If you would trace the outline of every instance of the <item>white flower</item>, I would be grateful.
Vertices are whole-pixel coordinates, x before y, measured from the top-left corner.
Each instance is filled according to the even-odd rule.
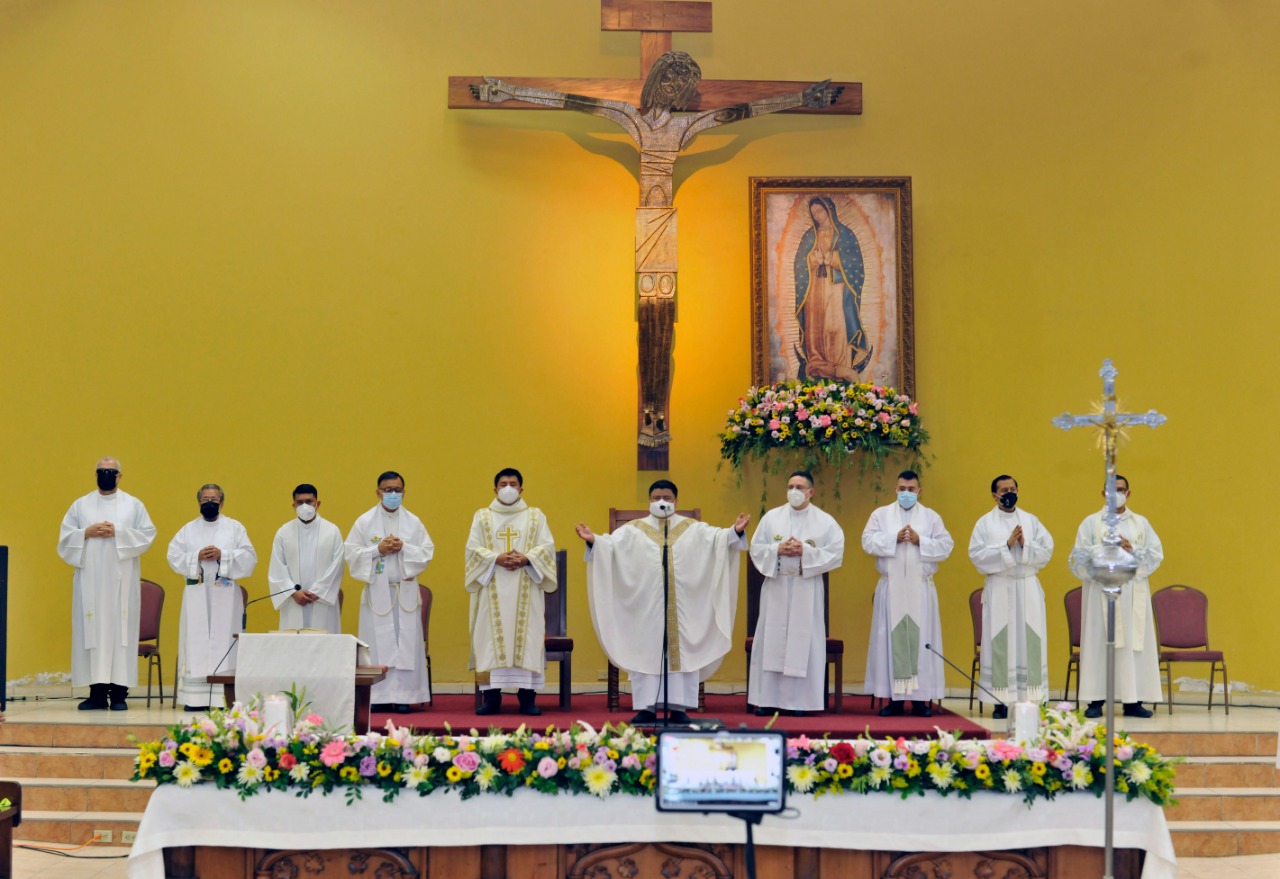
[[[428,781],[431,769],[424,767],[414,766],[407,770],[404,776],[404,783],[407,788],[414,789]]]
[[[432,757],[439,763],[448,763],[452,760],[449,750],[441,746],[437,746],[432,753]]]
[[[309,778],[311,771],[311,767],[308,763],[302,762],[298,762],[293,768],[289,770],[289,777],[293,782],[300,783],[306,782]]]
[[[1017,771],[1013,769],[1008,769],[1003,774],[1002,779],[1005,790],[1011,793],[1021,790],[1022,786],[1022,781],[1021,777]]]
[[[193,763],[189,760],[184,760],[177,764],[174,770],[174,776],[177,783],[180,787],[189,787],[200,780],[201,776],[200,769]]]
[[[1074,764],[1071,782],[1072,787],[1079,789],[1083,789],[1089,787],[1093,779],[1092,772],[1088,763],[1081,761]]]
[[[479,788],[482,790],[489,790],[493,783],[494,778],[498,775],[498,769],[488,762],[482,762],[476,773],[475,777]]]
[[[247,761],[242,762],[239,770],[237,774],[237,780],[241,783],[251,787],[257,785],[262,779],[262,770]]]
[[[617,778],[616,773],[599,764],[592,764],[583,771],[583,778],[589,792],[602,798],[608,794]]]
[[[812,789],[818,778],[817,770],[806,764],[796,764],[787,767],[787,777],[791,781],[797,792],[806,793]]]
[[[886,766],[876,766],[871,769],[869,776],[871,783],[873,787],[879,788],[891,778],[892,770]]]
[[[1140,785],[1149,780],[1152,774],[1151,768],[1144,762],[1139,761],[1131,764],[1124,769],[1125,774],[1132,783]]]
[[[915,739],[910,744],[910,749],[913,754],[917,756],[921,756],[928,753],[932,744],[930,740],[926,739]]]

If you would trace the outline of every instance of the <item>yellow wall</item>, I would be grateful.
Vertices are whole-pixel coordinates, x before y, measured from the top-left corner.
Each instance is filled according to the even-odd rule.
[[[651,475],[634,472],[635,354],[630,271],[637,168],[632,150],[606,122],[562,113],[474,113],[445,109],[448,74],[635,76],[639,37],[599,32],[596,0],[359,3],[310,0],[120,3],[0,1],[0,412],[0,542],[10,545],[10,677],[69,668],[70,572],[54,553],[57,525],[71,499],[91,489],[94,460],[115,453],[161,532],[142,573],[171,587],[164,639],[172,655],[179,595],[163,547],[195,510],[196,486],[216,480],[264,555],[299,480],[320,485],[325,513],[344,528],[373,502],[376,473],[398,468],[439,549],[425,580],[438,591],[433,651],[436,682],[466,679],[462,549],[472,510],[489,500],[492,472],[514,464],[571,555],[571,621],[582,682],[604,667],[587,615],[574,521],[603,529],[608,506],[638,504]],[[1088,436],[1053,430],[1049,419],[1097,399],[1100,360],[1117,359],[1123,403],[1166,412],[1168,426],[1140,434],[1121,452],[1136,508],[1151,518],[1168,551],[1156,583],[1189,582],[1211,593],[1214,640],[1229,647],[1233,678],[1280,690],[1271,639],[1280,599],[1271,585],[1269,536],[1280,531],[1272,439],[1280,430],[1269,374],[1276,365],[1275,247],[1280,133],[1280,7],[1270,2],[846,2],[738,0],[716,4],[714,34],[676,36],[711,78],[855,79],[866,84],[863,117],[757,119],[701,139],[677,171],[682,247],[671,475],[714,522],[758,509],[759,485],[716,470],[718,425],[749,382],[747,178],[753,175],[911,175],[914,183],[918,393],[934,440],[925,491],[963,547],[996,472],[1010,471],[1060,547],[1046,574],[1053,679],[1063,675],[1065,552],[1080,518],[1097,507],[1101,464]],[[833,596],[833,630],[848,641],[847,676],[860,678],[874,574],[856,543],[869,509],[887,498],[849,480],[835,511],[852,543]],[[939,573],[950,653],[968,656],[967,593],[980,582],[961,550]],[[733,651],[720,677],[741,679],[742,653]],[[249,624],[262,630],[274,616],[260,604]],[[265,594],[265,559],[249,590]]]

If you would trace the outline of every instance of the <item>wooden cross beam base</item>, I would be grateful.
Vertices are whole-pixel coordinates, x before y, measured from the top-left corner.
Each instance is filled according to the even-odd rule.
[[[801,92],[813,83],[808,81],[702,80],[697,95],[686,110],[695,111],[702,107],[720,107]],[[644,79],[512,77],[497,77],[512,84],[623,102],[639,106]],[[545,110],[553,108],[517,101],[494,104],[481,101],[472,95],[469,85],[484,82],[484,76],[449,76],[448,107],[452,109],[501,110]],[[834,104],[821,108],[799,107],[783,111],[789,114],[862,115],[862,82],[832,82],[832,87],[843,87],[842,91]]]

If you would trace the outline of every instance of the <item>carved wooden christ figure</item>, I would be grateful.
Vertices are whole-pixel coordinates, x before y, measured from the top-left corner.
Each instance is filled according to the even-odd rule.
[[[835,103],[843,87],[830,87],[827,80],[795,93],[686,114],[681,112],[695,99],[702,73],[696,61],[685,52],[666,52],[651,67],[641,95],[641,107],[621,102],[510,84],[488,76],[483,83],[469,86],[475,98],[494,104],[512,100],[578,111],[605,118],[625,129],[640,149],[640,195],[636,216],[636,280],[641,416],[638,445],[656,449],[670,443],[668,411],[672,376],[677,262],[677,225],[673,197],[673,170],[679,154],[701,131],[749,118],[803,106],[821,108]]]

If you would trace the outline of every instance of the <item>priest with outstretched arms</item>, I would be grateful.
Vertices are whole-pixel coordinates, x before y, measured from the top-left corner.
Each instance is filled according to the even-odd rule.
[[[657,720],[656,711],[666,703],[674,723],[690,723],[687,711],[697,707],[699,684],[714,673],[731,647],[738,592],[739,552],[746,550],[745,530],[751,517],[741,513],[731,528],[719,528],[676,514],[677,486],[669,480],[658,480],[649,487],[650,516],[631,522],[611,534],[596,535],[582,522],[575,529],[586,545],[588,595],[593,625],[604,651],[615,665],[628,671],[632,683],[633,724],[651,724]],[[666,700],[662,691],[664,622],[668,631]],[[668,581],[664,596],[663,543],[667,548]]]

